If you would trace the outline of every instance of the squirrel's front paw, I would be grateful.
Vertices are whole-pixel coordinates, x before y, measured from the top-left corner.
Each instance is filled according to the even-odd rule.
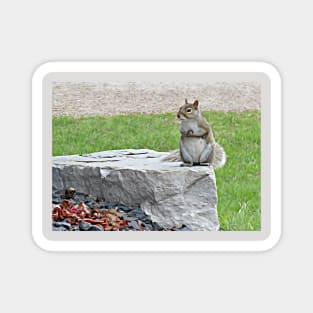
[[[189,136],[193,134],[194,133],[193,130],[189,129],[191,130],[189,130],[186,132],[186,136]]]

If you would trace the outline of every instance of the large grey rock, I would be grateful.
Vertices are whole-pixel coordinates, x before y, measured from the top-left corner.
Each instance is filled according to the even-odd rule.
[[[211,231],[220,229],[217,214],[217,197],[215,175],[213,168],[201,166],[197,167],[180,167],[180,162],[162,162],[161,158],[168,154],[151,150],[142,149],[140,150],[120,150],[106,151],[82,155],[60,156],[53,158],[53,190],[63,190],[67,187],[74,187],[77,191],[104,197],[107,201],[118,202],[128,205],[139,205],[156,223],[165,228],[179,227],[183,224],[194,230],[207,230]]]

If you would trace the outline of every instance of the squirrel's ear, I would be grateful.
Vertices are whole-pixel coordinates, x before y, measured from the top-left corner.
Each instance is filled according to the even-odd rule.
[[[199,104],[198,100],[195,100],[193,104],[194,108],[196,108],[197,109]]]
[[[186,98],[185,100],[185,104],[189,103],[188,102]]]

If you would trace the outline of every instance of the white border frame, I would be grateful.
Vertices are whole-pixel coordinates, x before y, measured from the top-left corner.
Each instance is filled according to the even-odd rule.
[[[282,194],[281,177],[281,130],[282,126],[281,117],[281,76],[275,67],[265,62],[49,62],[37,67],[32,79],[32,232],[33,238],[39,247],[49,251],[264,251],[270,249],[278,243],[281,233],[281,198]],[[270,235],[263,241],[146,241],[53,241],[46,238],[43,233],[43,214],[42,210],[43,196],[43,118],[43,78],[51,72],[260,72],[266,74],[270,80],[271,111],[270,122],[270,134],[271,138],[270,153],[271,167],[270,214]]]

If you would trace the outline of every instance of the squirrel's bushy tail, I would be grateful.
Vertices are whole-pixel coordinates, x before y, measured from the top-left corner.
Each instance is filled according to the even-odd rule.
[[[215,169],[220,168],[224,166],[226,162],[226,154],[223,148],[220,144],[216,143],[215,142],[214,155],[213,166]],[[169,153],[170,154],[161,159],[164,162],[177,162],[182,161],[179,150],[175,150]]]
[[[215,168],[219,168],[224,166],[226,162],[226,154],[223,148],[220,144],[216,143],[215,142],[214,156],[213,167]]]

